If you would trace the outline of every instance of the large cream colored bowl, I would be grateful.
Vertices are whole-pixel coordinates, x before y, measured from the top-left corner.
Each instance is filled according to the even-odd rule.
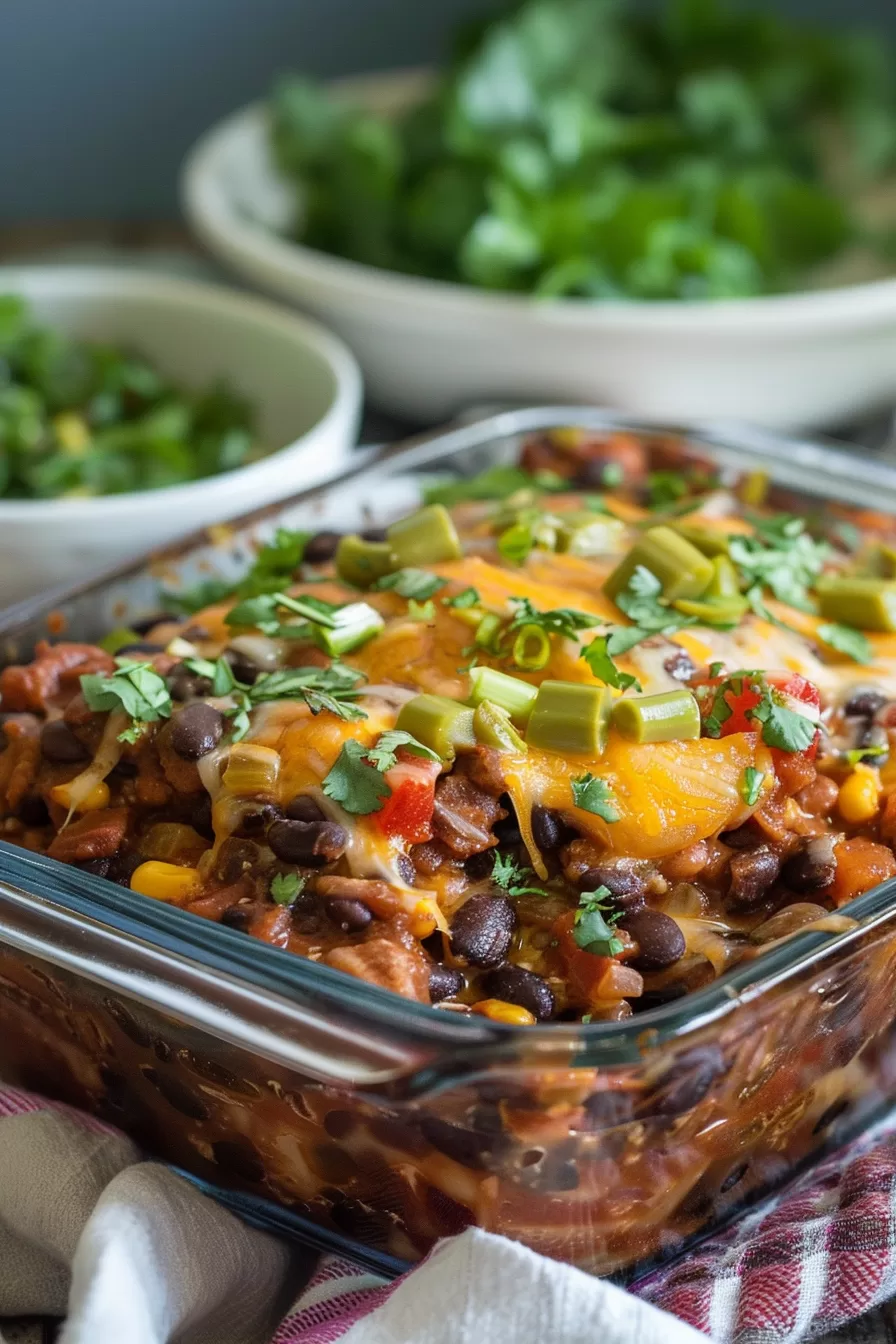
[[[44,266],[40,267],[0,267],[0,294],[22,294],[38,321],[84,338],[120,343],[148,357],[162,372],[186,387],[201,388],[220,377],[254,402],[260,439],[273,450],[270,455],[235,471],[184,485],[101,498],[22,501],[0,499],[0,604],[5,604],[210,523],[223,520],[292,493],[344,469],[355,442],[360,412],[362,384],[357,362],[341,341],[310,320],[264,301],[205,284],[113,268]]]
[[[715,302],[542,301],[416,278],[343,261],[292,242],[284,234],[293,213],[292,197],[272,168],[267,150],[263,107],[254,105],[236,113],[206,134],[189,155],[183,174],[183,202],[195,231],[218,258],[253,283],[317,315],[347,340],[361,361],[371,398],[387,410],[428,421],[443,418],[467,403],[486,400],[571,401],[607,404],[641,416],[668,420],[744,419],[780,430],[820,428],[896,402],[896,279],[786,296]],[[371,107],[389,110],[417,97],[427,77],[415,72],[342,82],[341,88]]]

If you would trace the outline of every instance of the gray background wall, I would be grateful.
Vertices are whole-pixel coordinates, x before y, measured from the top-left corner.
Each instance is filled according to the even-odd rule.
[[[177,215],[176,169],[188,146],[204,128],[228,111],[263,92],[275,74],[294,68],[327,75],[413,64],[436,58],[459,17],[489,8],[489,0],[0,0],[0,223],[60,219],[165,219]],[[896,0],[777,0],[782,9],[827,21],[874,23],[896,33]]]

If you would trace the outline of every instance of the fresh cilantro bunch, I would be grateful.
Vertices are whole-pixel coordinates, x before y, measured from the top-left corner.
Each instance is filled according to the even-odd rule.
[[[119,734],[119,740],[132,744],[138,741],[146,725],[171,716],[172,703],[167,684],[148,662],[137,662],[125,657],[115,658],[116,671],[110,675],[86,674],[80,677],[81,692],[88,707],[94,712],[123,711],[131,720],[130,725]]]
[[[852,204],[861,181],[883,174],[895,158],[896,124],[893,65],[885,43],[784,18],[772,10],[715,0],[677,0],[647,8],[612,0],[518,0],[507,13],[466,32],[453,62],[426,101],[391,119],[349,106],[305,79],[280,81],[268,106],[274,160],[302,197],[300,236],[305,244],[368,265],[487,288],[556,297],[658,299],[732,298],[801,287],[818,267],[860,235],[874,247],[875,234],[862,228]],[[843,139],[850,176],[836,182],[828,167],[825,134],[831,127]]]
[[[612,911],[612,895],[608,888],[602,885],[592,891],[581,894],[578,908],[575,913],[572,935],[577,946],[591,954],[607,957],[616,957],[625,946],[614,931],[622,912]]]

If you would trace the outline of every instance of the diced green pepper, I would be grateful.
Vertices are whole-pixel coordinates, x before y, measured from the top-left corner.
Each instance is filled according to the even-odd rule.
[[[379,578],[399,567],[393,560],[391,548],[387,542],[369,542],[355,533],[341,537],[337,548],[335,562],[337,573],[344,581],[361,588],[368,588]]]
[[[876,632],[896,632],[896,582],[878,578],[835,577],[820,579],[816,585],[819,613],[827,620],[856,627],[861,630]]]
[[[426,506],[415,513],[391,525],[387,530],[387,541],[395,558],[395,567],[419,567],[460,559],[462,555],[461,545],[452,519],[444,505],[435,504]]]
[[[577,683],[547,680],[539,686],[527,728],[527,741],[532,746],[555,752],[581,754],[593,757],[601,755],[605,749],[612,701],[610,693],[606,688]]]
[[[476,746],[474,727],[474,710],[459,702],[435,694],[423,693],[406,702],[401,708],[396,725],[398,729],[409,733],[421,743],[437,753],[444,760],[449,761],[453,759],[458,748]]]
[[[711,558],[717,556],[727,556],[729,548],[729,539],[727,535],[716,529],[695,522],[681,521],[672,521],[669,525],[673,530],[681,535],[692,545],[703,554]]]
[[[489,667],[477,667],[470,670],[471,688],[469,703],[475,707],[488,702],[507,712],[515,722],[525,726],[537,695],[537,688],[524,681]]]
[[[473,724],[476,740],[483,745],[523,754],[528,750],[527,745],[515,729],[507,712],[491,702],[483,702],[477,706],[474,713]]]
[[[616,701],[612,713],[612,724],[624,736],[639,743],[697,739],[701,732],[701,717],[696,699],[690,691],[683,688],[655,695],[624,697]]]
[[[317,645],[332,656],[339,657],[362,646],[382,630],[385,623],[381,615],[367,603],[361,602],[347,605],[332,613],[333,625],[311,624],[312,638]]]
[[[630,551],[604,582],[604,591],[613,599],[627,587],[636,569],[643,566],[662,583],[663,596],[668,600],[700,597],[714,577],[712,562],[687,540],[669,527],[661,525],[647,530],[639,537]]]

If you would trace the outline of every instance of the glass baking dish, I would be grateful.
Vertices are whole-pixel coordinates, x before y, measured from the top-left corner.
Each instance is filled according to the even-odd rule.
[[[618,1022],[515,1027],[424,1006],[4,842],[0,847],[0,1074],[107,1118],[258,1222],[351,1254],[383,1273],[423,1256],[435,1240],[475,1223],[595,1273],[631,1276],[709,1231],[882,1112],[896,1097],[896,879],[868,892],[841,911],[855,922],[844,932],[803,931],[692,994]],[[349,528],[388,520],[417,502],[421,473],[469,472],[515,458],[521,434],[573,423],[594,431],[633,429],[658,447],[678,432],[578,408],[515,411],[371,455],[359,471],[100,578],[20,604],[0,617],[3,662],[22,661],[48,632],[86,641],[158,609],[160,583],[169,588],[242,571],[257,542],[279,525]],[[696,457],[715,459],[722,472],[767,471],[793,507],[817,511],[827,499],[896,513],[896,471],[840,451],[745,430],[706,430],[689,436]]]

